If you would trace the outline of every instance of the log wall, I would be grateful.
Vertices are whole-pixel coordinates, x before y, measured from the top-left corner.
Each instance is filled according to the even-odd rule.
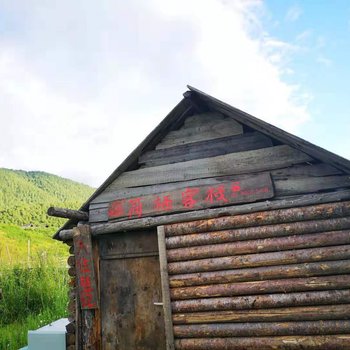
[[[166,225],[163,229],[165,233],[173,327],[176,349],[348,349],[350,336],[350,233],[350,202],[331,203],[262,212]]]
[[[224,110],[193,115],[193,108],[166,134],[158,136],[159,143],[143,151],[133,166],[123,172],[100,194],[90,202],[89,217],[93,235],[132,230],[164,224],[173,327],[175,349],[348,349],[350,333],[349,319],[350,311],[350,207],[349,196],[350,180],[349,175],[335,167],[321,162],[293,146],[284,144],[235,120]],[[128,211],[118,218],[119,204],[114,208],[118,215],[110,216],[109,211],[113,202],[138,197],[167,195],[190,187],[214,186],[222,183],[267,175],[271,180],[273,192],[270,197],[259,197],[238,204],[187,209],[177,207],[161,212],[148,211],[132,216]],[[193,222],[195,216],[206,219]]]
[[[79,334],[77,325],[80,323],[80,314],[78,305],[79,301],[77,289],[76,268],[76,264],[73,240],[67,240],[63,241],[69,246],[69,251],[70,255],[67,260],[67,265],[69,266],[68,273],[70,277],[69,286],[69,292],[68,296],[69,300],[67,308],[68,314],[68,318],[69,322],[66,328],[66,348],[69,350],[76,349],[80,349],[78,344],[79,342]]]

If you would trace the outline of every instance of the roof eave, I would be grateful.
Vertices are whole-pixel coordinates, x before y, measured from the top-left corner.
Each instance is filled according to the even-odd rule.
[[[126,171],[127,171],[137,163],[138,158],[143,151],[147,149],[150,149],[156,145],[165,135],[170,129],[176,128],[177,124],[181,124],[184,118],[190,113],[193,106],[188,98],[183,98],[170,112],[136,148],[102,184],[88,199],[81,207],[80,210],[87,211],[89,208],[89,203],[105,190],[119,175]],[[70,219],[54,234],[53,238],[59,240],[59,232],[62,230],[71,228],[77,224],[77,220]]]

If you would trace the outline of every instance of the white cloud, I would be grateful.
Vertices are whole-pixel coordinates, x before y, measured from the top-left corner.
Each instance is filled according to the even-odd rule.
[[[329,59],[322,55],[319,55],[316,59],[317,62],[323,65],[328,67],[332,65],[332,60]]]
[[[241,7],[227,5],[221,4],[215,1],[207,1],[205,6],[198,6],[199,2],[191,2],[192,6],[186,6],[187,11],[185,15],[196,19],[195,23],[199,36],[194,48],[195,54],[206,76],[205,80],[201,78],[198,82],[198,86],[230,103],[291,131],[296,131],[301,124],[306,121],[309,117],[304,100],[300,103],[295,101],[293,96],[297,95],[299,87],[286,84],[281,80],[284,68],[282,60],[285,53],[293,49],[291,45],[266,36],[253,38],[249,33],[254,30],[256,21],[247,20],[246,12],[250,14],[249,19],[253,18],[259,9],[256,3],[250,4],[239,2]],[[208,21],[208,18],[217,19]],[[173,10],[170,16],[174,16]],[[183,12],[178,15],[183,16]]]
[[[289,22],[294,22],[298,20],[302,14],[302,9],[297,5],[292,5],[288,10],[286,16],[286,20]]]
[[[109,174],[179,101],[187,82],[246,111],[291,131],[297,131],[309,117],[307,109],[308,98],[299,87],[283,82],[283,76],[291,72],[286,56],[295,52],[293,46],[271,37],[263,29],[259,19],[264,11],[261,1],[232,1],[222,2],[218,0],[141,1],[117,2],[104,0],[98,3],[91,1],[73,3],[67,0],[46,7],[34,0],[26,2],[14,1],[8,3],[6,10],[11,15],[17,29],[5,31],[0,41],[0,90],[2,138],[0,142],[0,166],[28,169],[40,169],[96,185],[100,184]]]
[[[309,28],[308,30],[305,30],[296,36],[296,40],[297,42],[301,42],[303,43],[307,40],[312,36],[312,32]]]

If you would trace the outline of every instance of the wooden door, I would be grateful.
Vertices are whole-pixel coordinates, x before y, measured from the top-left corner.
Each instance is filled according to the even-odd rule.
[[[107,350],[161,350],[165,349],[165,340],[163,311],[161,302],[162,298],[160,276],[157,236],[156,231],[143,231],[109,235],[103,237],[100,241],[100,275],[101,319],[102,349]]]

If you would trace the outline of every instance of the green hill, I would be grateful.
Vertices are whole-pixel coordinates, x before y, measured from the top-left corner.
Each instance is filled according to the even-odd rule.
[[[66,316],[66,308],[68,296],[68,275],[66,271],[67,266],[68,246],[51,238],[53,234],[66,220],[46,216],[47,207],[54,206],[76,209],[93,193],[93,188],[64,178],[43,172],[35,171],[29,172],[0,168],[0,287],[2,294],[0,301],[0,349],[14,350],[26,344],[28,329],[35,329],[56,319]]]
[[[49,217],[46,214],[47,208],[51,206],[59,206],[74,209],[78,209],[81,205],[93,192],[93,188],[77,182],[44,172],[15,170],[0,168],[0,223],[5,224],[12,224],[20,226],[47,227],[58,228],[65,220]]]
[[[30,172],[0,168],[0,264],[12,265],[21,264],[27,264],[31,262],[49,258],[57,260],[64,264],[68,253],[67,247],[52,239],[52,234],[67,220],[47,216],[46,212],[49,206],[55,206],[78,209],[93,192],[93,188],[61,177],[43,172],[35,171]]]

